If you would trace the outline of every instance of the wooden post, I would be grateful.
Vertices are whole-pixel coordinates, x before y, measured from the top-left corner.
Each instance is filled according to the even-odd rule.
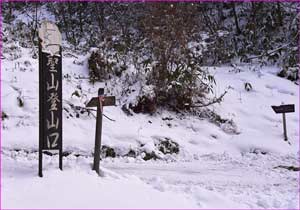
[[[282,113],[283,117],[283,124],[284,136],[284,140],[287,141],[288,140],[287,133],[286,122],[286,118],[285,113]]]
[[[286,119],[286,115],[284,114],[289,113],[295,112],[295,108],[294,104],[283,104],[279,106],[271,106],[275,113],[280,114],[278,113],[282,113],[283,117],[283,123],[284,137],[284,141],[288,141],[287,132]]]
[[[60,136],[61,134],[61,140],[59,146],[59,169],[62,170],[63,170],[63,143],[62,139],[63,137],[62,126],[63,122],[62,120],[63,118],[62,111],[60,112],[61,124],[61,131]],[[62,62],[60,62],[59,70],[60,68],[61,70],[59,76],[62,83]],[[62,60],[62,48],[60,45],[60,57]],[[61,100],[62,98],[62,91],[61,89],[60,94]],[[62,102],[60,105],[60,109],[62,110]]]
[[[104,90],[103,88],[99,88],[98,93],[98,97],[94,97],[90,100],[86,106],[87,107],[97,107],[96,125],[95,140],[94,157],[93,170],[95,170],[100,176],[100,163],[101,145],[102,127],[103,107],[106,106],[111,106],[115,105],[115,97],[113,96],[104,96]]]
[[[95,142],[94,155],[94,159],[93,170],[95,170],[100,176],[100,158],[101,144],[102,126],[102,114],[103,110],[102,109],[103,105],[102,102],[102,98],[104,94],[104,90],[105,89],[101,88],[98,90],[98,94],[99,102],[97,106],[97,114],[96,125]]]
[[[43,177],[42,169],[43,167],[43,156],[42,152],[43,146],[43,140],[44,134],[43,123],[44,121],[42,112],[43,114],[44,112],[44,106],[40,105],[42,104],[44,100],[43,98],[44,94],[43,95],[44,90],[44,86],[40,85],[39,86],[39,152],[38,171],[38,175],[39,177]],[[40,84],[42,80],[43,82],[43,71],[41,70],[42,68],[42,51],[40,41],[39,42],[39,78]]]

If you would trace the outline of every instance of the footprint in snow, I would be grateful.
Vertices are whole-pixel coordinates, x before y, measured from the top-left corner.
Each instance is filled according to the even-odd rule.
[[[296,94],[294,92],[283,89],[280,89],[275,86],[267,85],[264,86],[268,89],[275,90],[277,90],[279,93],[286,94],[294,96]]]
[[[295,94],[296,93],[286,90],[282,89],[278,89],[278,92],[284,94],[286,94],[294,96]]]

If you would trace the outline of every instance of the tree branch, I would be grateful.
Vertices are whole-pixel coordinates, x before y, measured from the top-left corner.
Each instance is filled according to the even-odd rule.
[[[260,58],[262,57],[271,55],[276,52],[282,49],[287,47],[293,43],[298,36],[299,35],[299,31],[292,40],[292,41],[275,49],[270,51],[271,52],[267,52],[260,55],[248,58],[246,59],[251,60],[256,58]]]
[[[71,108],[77,110],[75,109],[80,109],[87,112],[89,114],[90,114],[96,118],[96,116],[90,111],[94,111],[96,112],[97,110],[90,108],[79,106],[77,106],[70,102],[66,100],[65,100],[70,106]],[[115,122],[116,120],[113,119],[109,117],[103,113],[102,113],[104,117],[111,121]]]
[[[191,105],[191,107],[206,107],[216,103],[220,103],[225,95],[227,94],[227,91],[225,91],[222,95],[217,98],[215,98],[211,101],[207,103],[204,103],[198,102],[202,104],[199,105]]]

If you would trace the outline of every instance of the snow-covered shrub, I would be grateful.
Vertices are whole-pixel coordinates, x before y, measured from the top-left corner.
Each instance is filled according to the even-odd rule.
[[[212,78],[207,71],[202,68],[201,46],[194,47],[194,43],[200,40],[199,34],[195,33],[196,29],[200,24],[195,17],[191,15],[192,11],[196,12],[196,7],[188,4],[159,4],[151,4],[148,8],[148,12],[141,21],[142,25],[140,28],[144,39],[142,43],[147,54],[142,57],[144,66],[147,71],[147,83],[154,86],[155,98],[155,103],[160,106],[167,106],[177,109],[175,110],[189,108],[193,102],[193,97],[202,96],[211,90]]]
[[[180,150],[179,148],[179,144],[171,139],[167,137],[163,137],[159,136],[155,137],[153,142],[149,142],[149,144],[140,144],[139,146],[132,148],[128,149],[128,148],[125,149],[121,147],[115,147],[104,145],[101,148],[101,158],[110,158],[123,157],[140,158],[146,161],[149,160],[164,159],[168,159],[173,156],[178,154]]]
[[[3,53],[7,54],[6,55],[6,59],[11,60],[15,60],[21,57],[22,55],[21,49],[18,45],[12,44],[10,45],[8,45],[4,46],[3,50]]]
[[[153,159],[154,160],[159,159],[159,158],[155,152],[153,151],[149,153],[145,152],[142,152],[141,156],[145,161]]]
[[[226,119],[221,117],[220,115],[209,109],[205,109],[198,111],[195,110],[196,114],[201,118],[203,118],[207,119],[211,122],[215,124],[221,128],[224,132],[231,134],[238,134],[240,133],[236,124],[232,119]]]
[[[233,120],[225,120],[225,122],[221,124],[220,123],[220,127],[225,133],[232,134],[239,134],[240,132],[238,130],[237,126],[234,122]]]
[[[206,47],[203,51],[203,59],[202,59],[205,64],[214,65],[216,65],[224,63],[229,63],[236,55],[233,48],[232,47],[232,37],[228,31],[226,30],[219,30],[214,33],[211,32],[207,34],[207,36],[205,40],[207,43],[206,42]]]
[[[175,154],[173,153],[178,154],[179,152],[179,145],[178,143],[173,141],[169,138],[164,137],[166,138],[162,139],[161,139],[155,143],[155,145],[158,149],[158,150],[164,154]]]
[[[295,67],[288,67],[283,69],[277,74],[278,76],[286,78],[292,81],[297,81],[299,78],[299,71],[300,65],[299,65]]]
[[[130,108],[136,113],[144,113],[144,114],[148,113],[152,114],[155,113],[157,107],[156,104],[155,99],[149,98],[145,96],[142,96],[138,98],[138,101],[136,105],[129,104],[129,108]]]
[[[3,111],[2,110],[1,117],[2,121],[5,121],[3,120],[8,119],[8,115]]]
[[[115,148],[110,147],[106,145],[103,145],[101,148],[101,157],[105,158],[106,157],[110,157],[114,158],[116,157],[116,153],[114,149]]]
[[[90,81],[93,82],[106,80],[110,78],[114,75],[114,76],[121,77],[122,73],[128,69],[128,65],[130,60],[131,60],[127,50],[128,47],[121,38],[113,38],[115,39],[106,38],[101,44],[98,49],[93,50],[89,59],[88,63],[90,74]]]
[[[129,108],[133,110],[136,113],[147,113],[154,114],[157,108],[156,101],[156,96],[154,90],[155,90],[153,85],[147,85],[143,87],[142,87],[141,91],[137,99],[137,103],[135,104],[129,104]]]
[[[170,157],[170,155],[174,155],[178,154],[180,150],[179,148],[179,144],[176,142],[167,137],[154,137],[154,145],[151,145],[154,147],[148,147],[144,145],[140,148],[138,148],[138,152],[137,155],[141,155],[141,156],[144,160],[148,160],[152,159],[156,160],[157,159],[162,159]]]
[[[104,55],[98,52],[92,52],[92,53],[88,61],[88,64],[90,72],[90,81],[93,82],[97,81],[101,81],[105,80],[109,78],[109,74],[111,74],[113,70],[114,63],[109,61]]]

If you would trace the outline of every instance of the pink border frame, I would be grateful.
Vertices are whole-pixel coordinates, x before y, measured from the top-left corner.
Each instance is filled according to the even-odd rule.
[[[239,2],[243,3],[250,2],[271,2],[269,3],[276,2],[296,2],[300,3],[300,0],[1,0],[1,3],[14,2],[106,2],[125,3],[139,3],[156,2],[161,3],[166,2],[164,3],[173,2],[195,2],[193,3],[202,2],[223,2],[227,3],[232,2]]]
[[[2,154],[2,70],[1,72],[2,68],[2,1],[0,4],[0,27],[1,31],[0,36],[0,109],[1,113],[0,126],[0,146],[1,152]],[[2,160],[2,156],[0,153],[0,210],[2,209]]]
[[[2,3],[13,2],[71,2],[105,2],[128,3],[139,3],[156,2],[158,3],[163,2],[167,3],[168,2],[211,2],[246,2],[287,2],[295,2],[300,4],[300,0],[243,0],[186,0],[118,0],[62,0],[0,0],[0,27],[1,31],[0,36],[0,60],[2,60]],[[0,154],[0,210],[31,210],[26,208],[22,209],[3,209],[2,206],[2,160]],[[1,118],[2,116],[2,84],[1,86],[2,76],[1,72],[2,68],[2,61],[0,61],[0,104]],[[0,147],[2,151],[2,117],[0,120]],[[277,209],[272,208],[267,210],[300,210],[300,196],[298,202],[299,209],[289,209],[281,208]],[[298,147],[298,167],[300,167],[300,138],[299,136]],[[300,172],[299,170],[298,175],[299,180],[298,185],[298,191],[300,194]],[[214,208],[209,209],[201,208],[201,210],[230,210],[225,208],[223,209],[212,209]],[[35,210],[55,210],[48,208],[50,209],[45,208],[41,209],[35,208]],[[300,83],[299,86],[299,90],[298,95],[299,103],[300,105]],[[98,208],[88,208],[88,210],[98,210]],[[143,210],[158,210],[156,209],[152,209],[146,208]],[[74,209],[69,208],[61,210],[74,210]],[[300,47],[298,56],[300,62]],[[300,46],[300,39],[298,39],[298,46]],[[248,209],[235,209],[238,210],[250,210]],[[300,122],[299,124],[299,128],[298,132],[300,133]],[[300,20],[298,24],[300,31]],[[116,209],[110,208],[110,210],[118,210]],[[75,210],[85,210],[86,209],[79,209],[81,208]],[[195,210],[193,209],[184,209],[187,210]],[[255,210],[260,210],[258,209],[252,209]],[[300,76],[300,71],[298,73]],[[297,12],[300,13],[300,11]]]

